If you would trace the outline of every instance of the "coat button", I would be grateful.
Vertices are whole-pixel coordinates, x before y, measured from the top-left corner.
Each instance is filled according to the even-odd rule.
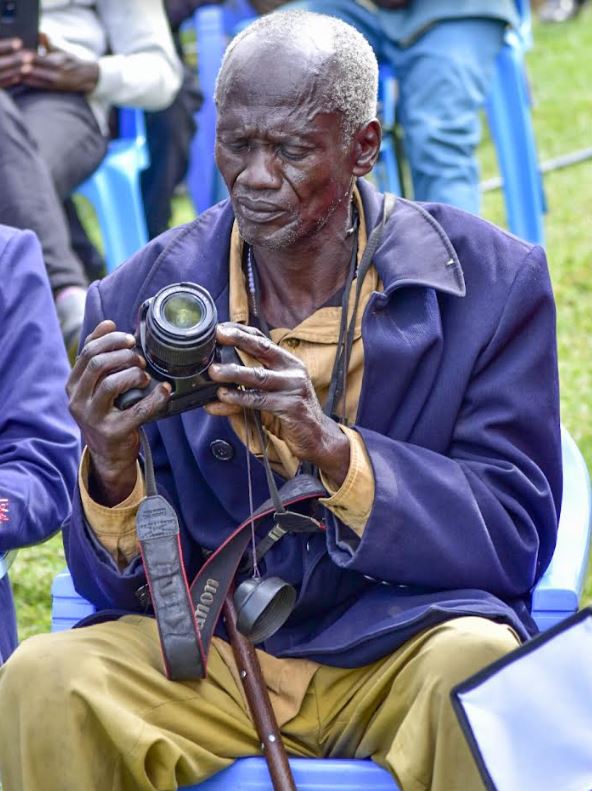
[[[222,461],[228,461],[232,459],[234,455],[234,447],[228,442],[221,439],[215,439],[210,444],[210,450],[215,459]]]

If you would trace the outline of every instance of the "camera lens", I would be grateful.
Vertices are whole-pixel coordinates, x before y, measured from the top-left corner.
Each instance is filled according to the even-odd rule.
[[[206,369],[213,360],[217,319],[216,307],[208,291],[197,284],[189,283],[178,283],[164,288],[157,294],[148,307],[145,322],[145,335],[142,341],[144,352],[151,365],[167,377],[177,378],[194,376]]]
[[[163,304],[163,314],[166,320],[174,327],[178,329],[186,329],[197,325],[203,318],[203,312],[200,303],[194,295],[186,294],[174,294],[167,297]]]

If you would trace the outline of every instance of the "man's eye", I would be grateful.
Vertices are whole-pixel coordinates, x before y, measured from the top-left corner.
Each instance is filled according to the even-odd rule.
[[[293,161],[298,161],[304,159],[308,154],[310,150],[303,148],[295,146],[289,146],[283,145],[278,148],[279,153],[282,158]]]
[[[226,141],[223,145],[232,152],[238,152],[246,150],[248,148],[248,144],[246,140],[237,140],[233,141]]]

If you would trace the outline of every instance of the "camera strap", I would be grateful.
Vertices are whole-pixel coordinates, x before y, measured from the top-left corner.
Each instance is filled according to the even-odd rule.
[[[315,520],[288,510],[289,506],[306,502],[326,495],[326,491],[317,479],[308,475],[299,475],[289,480],[278,490],[274,483],[276,493],[235,529],[217,549],[209,555],[189,586],[182,558],[178,520],[172,505],[157,491],[151,451],[144,430],[141,434],[144,463],[146,495],[138,510],[136,525],[142,558],[158,627],[166,677],[175,680],[197,679],[206,677],[207,659],[211,639],[241,559],[250,540],[252,526],[270,517],[285,519],[285,525],[290,530],[290,519],[301,524],[308,520],[311,529],[323,529],[323,525]]]
[[[346,423],[344,402],[341,415],[336,414],[337,406],[346,388],[347,375],[362,286],[376,250],[382,238],[385,226],[395,207],[397,197],[391,193],[385,193],[382,213],[378,224],[372,229],[358,266],[357,264],[359,218],[356,210],[353,214],[352,226],[348,233],[353,233],[355,237],[347,277],[344,285],[339,335],[327,398],[322,408],[325,413],[339,423]],[[255,567],[267,552],[288,532],[311,532],[315,530],[311,518],[288,512],[282,514],[278,506],[273,527],[259,541],[241,568],[245,569],[250,565]],[[262,330],[269,336],[269,330],[260,309],[258,296],[260,289],[258,275],[250,245],[247,252],[248,260],[248,278],[251,305]],[[254,416],[271,498],[278,495],[268,456],[260,414],[255,411]],[[306,475],[318,479],[317,471],[311,464],[304,462],[297,476]],[[354,279],[356,279],[356,290],[351,319],[347,322],[350,294]]]
[[[159,633],[166,676],[173,680],[205,679],[210,642],[241,560],[258,524],[273,516],[273,527],[258,543],[250,560],[255,564],[287,532],[311,532],[325,527],[310,516],[289,510],[289,506],[315,500],[326,495],[326,491],[315,474],[310,474],[306,467],[278,489],[272,472],[259,413],[255,412],[255,423],[260,439],[270,498],[241,523],[205,561],[190,586],[184,568],[178,520],[173,507],[157,490],[151,451],[145,432],[141,429],[146,495],[139,507],[136,519],[137,534]],[[357,271],[356,295],[349,325],[347,319],[350,292],[356,272],[357,242],[355,242],[342,302],[342,318],[337,349],[328,397],[323,411],[338,421],[346,419],[335,415],[335,409],[345,390],[347,371],[362,284],[395,203],[395,197],[387,192],[380,222],[371,233]]]

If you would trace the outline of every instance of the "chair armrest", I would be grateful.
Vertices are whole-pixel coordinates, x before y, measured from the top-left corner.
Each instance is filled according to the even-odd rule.
[[[543,611],[563,612],[568,613],[577,610],[584,586],[590,547],[592,498],[589,472],[584,459],[575,442],[566,430],[562,427],[562,450],[564,483],[562,509],[559,524],[557,545],[550,565],[543,577],[536,587],[533,597],[533,614]]]

